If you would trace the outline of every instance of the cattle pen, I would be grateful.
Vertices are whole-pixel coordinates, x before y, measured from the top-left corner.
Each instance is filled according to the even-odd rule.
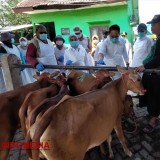
[[[7,55],[3,55],[1,58],[0,66],[3,71],[3,77],[5,81],[6,85],[7,91],[12,90],[22,85],[22,80],[20,74],[20,68],[34,68],[29,64],[21,64],[21,63],[18,59],[14,54],[5,54]],[[109,67],[105,66],[74,66],[70,65],[66,66],[54,65],[47,65],[47,64],[43,66],[47,69],[59,69],[68,70],[66,69],[74,70],[72,69],[79,70],[104,70],[113,71],[117,71],[117,70],[116,66]],[[152,73],[160,73],[160,69],[147,69],[143,72]],[[129,68],[127,67],[126,67],[127,69]]]
[[[160,133],[160,124],[157,129],[153,133],[148,135],[143,133],[139,130],[138,131],[133,134],[128,133],[124,133],[129,147],[134,154],[132,158],[127,157],[122,150],[121,146],[117,138],[115,132],[113,135],[113,139],[112,146],[115,158],[113,159],[118,160],[131,160],[129,159],[138,160],[159,160],[160,158],[160,139],[159,141]],[[20,68],[33,68],[31,65],[27,64],[21,64],[17,57],[16,56],[12,54],[8,54],[1,57],[0,67],[2,68],[3,72],[3,74],[6,84],[7,91],[16,89],[17,88],[21,86],[22,86],[22,81],[20,73]],[[48,65],[44,65],[45,68],[52,69],[66,69],[87,70],[96,70],[105,69],[111,71],[117,71],[116,67],[96,66],[90,67],[92,66],[64,66]],[[134,106],[135,113],[137,117],[137,121],[138,127],[140,129],[143,125],[147,123],[146,117],[145,117],[147,113],[146,108],[137,108]],[[27,160],[27,157],[25,155],[25,151],[23,150],[14,150],[16,149],[12,150],[11,151],[9,155],[8,160]],[[104,157],[98,157],[99,153],[98,152],[94,152],[92,157],[87,157],[86,155],[85,160],[107,160],[110,158]],[[13,141],[17,142],[18,141],[24,141],[24,138],[22,134],[21,129],[18,129],[14,137]],[[155,73],[159,73],[160,71],[159,69],[147,69],[143,72]],[[136,104],[138,100],[134,98],[134,104]]]

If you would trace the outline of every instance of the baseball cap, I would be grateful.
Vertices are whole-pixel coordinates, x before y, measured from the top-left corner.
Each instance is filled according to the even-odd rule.
[[[137,28],[138,32],[143,32],[147,30],[147,28],[146,24],[142,23],[140,23]]]
[[[151,21],[147,22],[147,24],[152,24],[160,22],[160,13],[159,15],[155,15]]]
[[[9,40],[14,37],[15,37],[15,35],[8,32],[4,32],[2,33],[1,34],[0,41],[5,41]]]
[[[76,27],[75,26],[73,30],[75,34],[78,33],[82,32],[81,31],[81,28],[77,26]]]
[[[65,41],[64,38],[60,35],[58,35],[54,38],[54,42],[58,39],[62,39],[64,44]]]

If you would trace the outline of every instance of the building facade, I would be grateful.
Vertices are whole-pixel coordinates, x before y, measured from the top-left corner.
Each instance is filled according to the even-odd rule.
[[[68,44],[68,36],[73,33],[73,28],[76,26],[80,26],[84,34],[88,36],[88,37],[92,37],[92,35],[98,35],[102,39],[102,30],[108,30],[109,26],[117,23],[120,27],[122,32],[124,31],[128,33],[129,40],[132,40],[132,27],[138,24],[138,0],[86,0],[85,2],[82,0],[67,1],[63,0],[60,1],[56,0],[55,1],[51,0],[46,0],[44,4],[40,1],[36,0],[28,0],[28,4],[25,0],[18,4],[14,9],[15,12],[20,13],[25,13],[30,14],[32,19],[32,23],[34,26],[38,23],[44,24],[47,28],[49,32],[50,39],[53,40],[56,35],[62,35]],[[51,1],[54,3],[49,3]]]

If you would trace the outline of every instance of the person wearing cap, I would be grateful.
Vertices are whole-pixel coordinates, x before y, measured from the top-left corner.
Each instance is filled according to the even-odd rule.
[[[145,133],[149,133],[153,132],[157,125],[158,119],[158,117],[160,114],[160,73],[146,73],[146,71],[143,75],[142,79],[142,83],[144,87],[147,91],[143,97],[143,99],[140,99],[140,103],[142,101],[146,103],[148,114],[149,112],[149,119],[148,123],[143,129],[143,130]],[[160,15],[155,15],[153,18],[148,24],[151,24],[152,28],[151,26],[152,33],[156,35],[157,36],[157,40],[156,41],[152,47],[150,52],[148,55],[144,60],[142,65],[136,68],[136,71],[141,72],[145,71],[145,69],[155,69],[160,67]]]
[[[1,46],[0,47],[0,53],[3,54],[7,54],[5,53],[10,54],[14,54],[19,58],[20,58],[20,54],[18,49],[14,44],[15,39],[14,41],[14,39],[15,35],[8,32],[3,32],[5,33],[1,33],[0,41],[2,42]]]
[[[138,33],[138,37],[134,44],[133,49],[134,49],[133,60],[131,64],[131,67],[137,67],[143,64],[143,60],[146,58],[150,51],[153,44],[153,40],[146,35],[147,33],[147,26],[143,23],[142,23],[138,25],[137,29]]]
[[[19,45],[17,46],[19,50],[22,64],[26,64],[28,63],[26,59],[26,54],[28,45],[28,41],[25,37],[21,37],[19,40]],[[24,68],[21,70],[21,74],[23,85],[34,82],[35,80],[33,77],[34,74],[33,69],[29,68]]]
[[[15,54],[20,60],[20,54],[18,49],[14,44],[14,37],[15,35],[8,32],[3,32],[5,33],[1,33],[0,42],[1,40],[0,51],[0,56],[2,56],[4,54]],[[5,82],[3,77],[2,68],[0,68],[0,93],[2,93],[6,91],[6,89]]]
[[[98,65],[114,66],[118,65],[122,66],[126,66],[126,63],[127,65],[129,60],[125,45],[125,41],[124,40],[120,35],[120,27],[117,25],[112,25],[109,29],[109,35],[106,40],[103,41],[100,47],[98,55],[99,56],[99,60],[97,62]],[[114,79],[120,78],[118,77],[121,75],[117,74],[114,77]]]
[[[70,35],[69,37],[69,41],[70,45],[66,51],[65,49],[64,60],[64,65],[69,65],[84,66],[88,66],[89,64],[89,62],[86,50],[80,45],[78,39],[76,35]]]
[[[127,38],[127,32],[122,32],[121,36],[123,36],[121,37],[125,40],[125,44],[127,52],[129,59],[129,64],[133,63],[132,62],[132,45],[131,44]]]
[[[57,35],[54,40],[55,45],[54,48],[55,54],[57,61],[58,65],[63,65],[64,59],[64,55],[66,48],[67,50],[67,46],[65,46],[64,42],[65,42],[64,38],[60,35]]]
[[[77,26],[78,27],[74,27],[73,32],[74,30],[74,33],[77,37],[80,45],[81,45],[86,49],[87,53],[90,52],[91,52],[91,47],[92,49],[91,45],[91,41],[89,37],[85,36],[82,32],[81,28]]]
[[[47,72],[51,73],[55,71],[54,69],[46,69],[45,70],[44,65],[57,65],[57,61],[54,52],[54,47],[52,43],[47,37],[47,31],[45,26],[43,25],[38,25],[36,28],[36,36],[33,38],[28,46],[26,56],[28,62],[40,72],[43,71],[43,72]]]

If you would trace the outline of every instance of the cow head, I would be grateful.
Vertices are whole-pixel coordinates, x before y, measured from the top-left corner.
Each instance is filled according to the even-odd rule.
[[[62,86],[67,84],[66,76],[65,73],[58,72],[55,74],[52,73],[52,77],[48,80],[52,83],[54,83],[61,87]]]
[[[110,72],[106,70],[100,70],[96,72],[94,72],[94,77],[97,79],[98,83],[103,83],[103,85],[113,80],[112,79],[111,77],[115,75],[115,73],[114,72]]]
[[[147,91],[143,88],[141,81],[141,78],[139,74],[133,69],[131,69],[127,70],[119,66],[117,66],[117,70],[122,73],[122,78],[124,85],[128,91],[129,90],[130,90],[141,95],[145,95],[143,94]]]
[[[40,72],[36,72],[36,73],[37,74],[32,77],[35,78],[37,80],[47,78],[53,78],[57,76],[57,75],[61,73],[58,71],[56,71],[52,73],[46,72],[44,72],[40,74]]]

